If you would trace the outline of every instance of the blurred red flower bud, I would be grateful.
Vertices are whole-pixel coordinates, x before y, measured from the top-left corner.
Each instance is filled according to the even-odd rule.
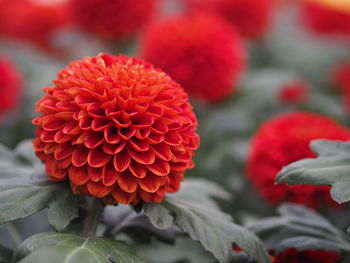
[[[19,102],[22,86],[22,79],[21,75],[18,70],[15,66],[13,62],[6,58],[0,55],[0,118],[4,112],[13,108],[17,106]]]
[[[153,24],[146,31],[141,42],[141,56],[152,63],[156,66],[161,68],[185,88],[186,91],[193,97],[206,102],[212,102],[221,100],[228,96],[235,91],[238,78],[244,67],[245,63],[245,54],[243,45],[240,36],[229,27],[226,22],[215,16],[209,15],[205,13],[192,13],[173,17],[165,21]]]
[[[296,161],[306,158],[312,158],[316,156],[310,149],[309,145],[312,140],[319,139],[324,139],[345,141],[350,140],[350,131],[346,128],[328,117],[312,113],[302,112],[294,112],[280,115],[264,123],[257,131],[252,142],[247,165],[247,176],[265,200],[272,204],[276,205],[282,202],[287,201],[303,204],[314,208],[318,207],[326,201],[330,204],[336,206],[335,202],[331,200],[329,193],[329,187],[325,186],[297,185],[298,186],[280,185],[275,185],[275,178],[278,172],[284,167]]]
[[[335,252],[322,250],[309,250],[299,251],[295,249],[291,248],[283,252],[279,255],[273,258],[272,262],[275,263],[335,263],[339,261],[342,257],[341,255]]]
[[[50,1],[28,0],[0,0],[0,35],[8,37],[27,41],[47,50],[52,50],[52,46],[51,44],[53,33],[60,28],[66,25],[70,22],[66,1]]]
[[[318,34],[325,35],[350,36],[350,1],[328,0],[304,0],[301,4],[301,9],[302,19],[306,26],[314,32]]]
[[[292,82],[286,84],[282,86],[279,92],[279,98],[283,103],[288,104],[300,104],[304,102],[307,98],[308,89],[305,82],[301,80],[296,81]]]
[[[145,0],[134,2],[136,1],[114,0],[70,0],[71,4],[70,4],[73,17],[77,23],[82,28],[105,39],[112,40],[118,40],[131,36],[142,28],[153,16],[156,10],[158,0]]]
[[[229,21],[244,37],[254,39],[262,37],[266,32],[269,27],[277,1],[273,0],[183,0],[188,4],[191,9],[199,9],[213,12],[223,17]]]

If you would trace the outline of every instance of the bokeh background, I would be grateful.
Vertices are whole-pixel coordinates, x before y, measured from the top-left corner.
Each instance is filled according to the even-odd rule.
[[[290,112],[305,111],[324,115],[348,129],[350,109],[350,1],[344,0],[132,0],[0,0],[0,142],[13,149],[21,140],[34,137],[35,127],[30,123],[36,115],[35,102],[41,98],[43,87],[52,85],[57,73],[71,61],[101,53],[122,54],[144,58],[169,74],[188,91],[198,119],[201,144],[195,158],[196,167],[187,173],[186,177],[202,177],[218,183],[232,194],[232,200],[222,203],[222,207],[234,216],[237,223],[245,223],[258,218],[274,215],[277,204],[265,199],[247,176],[248,159],[253,137],[261,125],[272,118]],[[193,262],[212,262],[210,258],[194,243],[182,237],[176,244],[176,248],[155,243],[153,249],[143,248],[149,258],[159,256],[159,246],[163,246],[162,252],[168,257],[164,262],[175,262],[186,250]],[[327,203],[327,190],[317,206],[318,211],[326,215],[343,230],[350,219],[346,207],[340,208]],[[43,225],[25,229],[27,223],[17,222],[19,228],[24,228],[22,239],[48,226],[41,215],[28,219],[24,222],[43,220]],[[275,136],[283,139],[289,126],[287,122]],[[5,239],[10,229],[2,229],[0,240]],[[268,141],[265,145],[267,151],[272,147]],[[15,242],[9,241],[11,247]]]

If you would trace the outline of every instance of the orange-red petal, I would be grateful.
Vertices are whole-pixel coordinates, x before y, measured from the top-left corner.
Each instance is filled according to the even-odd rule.
[[[69,173],[69,178],[72,183],[76,185],[82,185],[88,182],[89,178],[87,167],[79,167],[71,166],[68,173]]]
[[[95,148],[89,151],[87,160],[90,166],[96,168],[105,166],[109,161],[111,159],[111,155],[106,154],[102,149],[102,148],[98,147],[100,148]]]

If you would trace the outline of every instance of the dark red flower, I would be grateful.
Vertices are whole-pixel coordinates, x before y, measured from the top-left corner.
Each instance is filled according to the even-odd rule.
[[[141,51],[142,57],[156,66],[161,68],[184,87],[187,92],[194,97],[207,102],[211,102],[220,100],[226,97],[234,91],[238,77],[244,66],[244,49],[239,35],[233,31],[227,24],[218,17],[209,15],[204,13],[192,13],[171,18],[163,22],[155,23],[146,30],[141,43]]]
[[[22,81],[21,76],[17,68],[14,66],[13,62],[1,56],[0,59],[0,117],[6,111],[15,107],[16,107],[20,99],[20,95],[22,87]]]
[[[275,185],[275,177],[280,170],[285,166],[300,159],[316,157],[309,148],[310,141],[317,139],[324,139],[345,141],[350,139],[350,131],[335,121],[327,117],[312,113],[298,112],[280,115],[264,123],[256,133],[252,142],[247,165],[247,175],[249,179],[259,191],[262,197],[272,204],[278,204],[284,201],[299,203],[312,207],[318,207],[325,201],[330,203],[336,205],[331,199],[329,195],[329,186],[324,186],[298,185],[297,186],[279,185]]]
[[[344,103],[346,112],[350,114],[350,62],[345,62],[336,66],[333,72],[333,83],[335,84],[335,88],[340,91],[343,98]]]
[[[279,98],[283,103],[290,104],[299,104],[305,102],[307,95],[308,89],[305,82],[301,80],[296,81],[288,83],[282,86],[279,92]]]
[[[95,34],[105,39],[118,40],[126,37],[130,37],[146,24],[154,14],[158,0],[145,0],[134,2],[136,1],[116,0],[71,0],[71,9],[75,20],[81,27],[87,31]]]
[[[343,62],[335,67],[333,71],[333,82],[341,91],[345,91],[349,88],[350,90],[350,62]]]
[[[0,35],[31,42],[45,49],[50,50],[51,46],[50,42],[54,31],[69,23],[69,16],[64,2],[55,4],[48,1],[45,3],[40,3],[44,1],[24,0],[2,0],[0,3]]]
[[[350,5],[348,1],[319,0],[303,0],[301,8],[302,19],[307,27],[311,29],[314,32],[323,35],[329,35],[350,36]]]
[[[195,132],[197,125],[197,120],[188,101],[188,96],[181,87],[162,71],[139,59],[101,54],[94,57],[72,62],[67,68],[62,70],[54,82],[55,86],[44,88],[45,95],[37,104],[37,111],[42,114],[32,122],[39,126],[34,144],[37,156],[46,164],[46,170],[50,180],[59,181],[69,179],[74,192],[103,198],[108,203],[138,203],[141,199],[146,202],[160,202],[167,192],[177,192],[186,170],[193,167],[192,156],[199,143],[199,137]]]
[[[288,249],[277,256],[273,258],[273,263],[335,263],[339,261],[342,257],[341,255],[335,252],[322,250],[311,250],[299,251],[295,249]]]
[[[213,12],[220,15],[226,19],[246,38],[259,38],[263,36],[269,27],[271,21],[274,8],[276,4],[274,0],[182,0],[189,4],[190,8],[195,9],[201,9]]]

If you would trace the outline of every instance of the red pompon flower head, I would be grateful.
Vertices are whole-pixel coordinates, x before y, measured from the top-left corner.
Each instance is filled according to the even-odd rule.
[[[247,176],[265,200],[274,205],[286,201],[303,204],[313,208],[316,208],[327,202],[332,205],[337,206],[335,202],[331,200],[328,186],[322,186],[300,185],[295,186],[283,185],[275,185],[275,178],[278,172],[285,166],[302,159],[315,157],[314,153],[310,150],[309,144],[314,140],[319,139],[324,139],[344,141],[350,140],[350,131],[335,121],[325,116],[313,113],[301,112],[294,112],[280,115],[268,121],[261,126],[256,133],[252,142],[247,165]]]
[[[179,83],[180,83],[189,94],[195,98],[207,102],[213,102],[221,100],[234,92],[238,78],[244,67],[245,61],[244,48],[240,36],[224,21],[220,17],[209,15],[205,13],[190,13],[173,17],[165,21],[152,24],[146,31],[141,42],[141,56],[148,61],[161,68]]]
[[[45,163],[49,179],[53,181],[62,181],[68,179],[74,192],[102,198],[108,203],[138,204],[140,200],[147,202],[160,202],[167,192],[177,192],[186,170],[194,166],[192,157],[199,144],[199,137],[196,133],[197,121],[185,91],[166,74],[140,59],[123,56],[114,56],[107,54],[101,54],[95,57],[89,57],[73,62],[59,73],[54,86],[44,88],[45,95],[37,104],[36,109],[42,115],[32,121],[38,127],[34,144],[37,156]]]
[[[272,263],[334,263],[339,262],[339,261],[342,257],[343,256],[333,251],[317,250],[309,250],[299,251],[295,249],[292,248],[282,252],[282,253],[278,255],[279,256],[273,257]]]
[[[298,80],[286,84],[282,86],[279,92],[279,98],[283,103],[288,104],[301,104],[306,101],[307,97],[308,89],[307,84],[302,80]]]
[[[61,28],[69,23],[70,19],[67,11],[66,0],[57,0],[53,1],[47,0],[0,0],[0,35],[16,39],[24,40],[50,51],[52,50],[51,40],[55,31]]]
[[[261,38],[266,32],[270,25],[276,4],[276,0],[182,0],[189,5],[190,9],[198,9],[213,12],[223,17],[246,38],[253,39]]]
[[[157,7],[158,0],[143,0],[139,1],[113,0],[70,0],[71,12],[76,22],[80,27],[89,32],[108,40],[119,40],[125,38],[130,37],[142,28],[154,15]]]
[[[324,35],[330,35],[343,36],[350,37],[350,1],[334,0],[303,0],[301,13],[302,15],[302,19],[307,27],[317,34]]]
[[[18,70],[14,65],[13,62],[6,58],[0,56],[0,118],[4,112],[13,108],[17,106],[19,102],[22,88],[22,79],[21,75]]]

